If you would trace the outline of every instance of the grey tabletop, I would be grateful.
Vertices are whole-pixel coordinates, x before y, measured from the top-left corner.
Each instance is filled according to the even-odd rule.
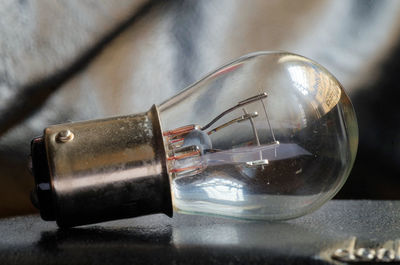
[[[400,237],[399,232],[400,218],[400,201],[361,201],[333,200],[314,213],[298,219],[282,222],[256,222],[200,216],[176,215],[172,218],[162,215],[154,215],[64,230],[58,229],[55,223],[42,221],[37,215],[0,219],[0,264],[6,264],[341,264],[330,257],[337,248],[345,248],[356,238],[355,248],[368,247],[376,249]]]

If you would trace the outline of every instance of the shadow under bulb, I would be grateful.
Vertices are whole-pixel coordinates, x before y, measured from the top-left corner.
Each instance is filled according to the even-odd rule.
[[[43,220],[56,220],[59,226],[68,227],[162,212],[172,217],[172,212],[212,215],[245,219],[280,220],[298,217],[314,211],[337,193],[350,173],[356,154],[358,142],[358,129],[355,113],[349,98],[338,81],[322,66],[302,56],[284,52],[258,52],[246,55],[220,68],[160,105],[154,106],[146,113],[89,121],[56,125],[45,129],[43,136],[33,139],[31,146],[32,168],[36,186],[32,194],[32,201],[39,208]]]

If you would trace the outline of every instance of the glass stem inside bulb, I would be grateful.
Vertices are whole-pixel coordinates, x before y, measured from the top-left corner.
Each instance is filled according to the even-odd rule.
[[[173,179],[179,177],[198,174],[204,170],[208,165],[207,161],[204,161],[203,156],[208,153],[216,153],[222,151],[217,149],[213,149],[209,136],[233,124],[248,121],[254,135],[254,141],[249,143],[260,147],[261,145],[256,126],[253,119],[259,115],[258,112],[248,113],[244,106],[251,103],[261,102],[266,118],[267,126],[273,140],[269,145],[277,145],[280,143],[276,139],[270,123],[267,111],[263,100],[268,97],[266,93],[262,93],[241,101],[236,105],[228,109],[216,117],[204,126],[196,125],[187,125],[171,130],[162,132],[168,147],[168,162],[169,172],[173,174]],[[244,114],[207,131],[213,125],[224,116],[241,107]],[[269,163],[268,159],[263,159],[262,150],[258,151],[259,156],[257,160],[243,161],[243,165],[250,167],[261,167],[262,170]],[[276,157],[276,148],[275,155]]]

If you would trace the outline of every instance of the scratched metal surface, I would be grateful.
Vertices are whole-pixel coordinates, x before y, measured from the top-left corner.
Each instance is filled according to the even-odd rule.
[[[45,222],[35,215],[4,219],[0,220],[0,264],[6,264],[340,264],[330,259],[331,253],[338,247],[344,246],[351,236],[357,236],[356,247],[376,247],[388,240],[393,240],[400,236],[398,229],[400,225],[400,202],[388,201],[345,201],[333,200],[311,215],[290,221],[269,223],[265,222],[254,222],[197,216],[177,215],[171,219],[163,215],[155,215],[59,231],[54,223]]]

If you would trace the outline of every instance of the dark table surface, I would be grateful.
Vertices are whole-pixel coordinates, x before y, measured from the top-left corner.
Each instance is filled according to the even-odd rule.
[[[172,218],[162,215],[154,215],[65,230],[58,229],[55,223],[42,221],[38,215],[0,219],[0,264],[339,264],[330,257],[338,247],[345,247],[353,236],[357,238],[356,247],[370,247],[377,248],[389,240],[400,238],[400,201],[361,201],[335,200],[329,202],[313,214],[290,221],[280,222],[256,222],[177,214]]]

